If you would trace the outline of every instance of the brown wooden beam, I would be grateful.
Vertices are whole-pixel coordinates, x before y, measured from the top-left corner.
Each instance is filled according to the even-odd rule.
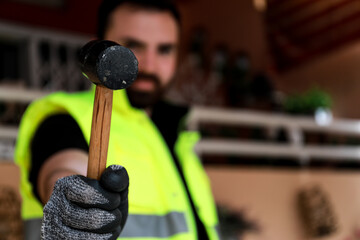
[[[333,13],[337,11],[341,11],[342,8],[350,4],[356,3],[357,4],[359,3],[353,0],[343,0],[341,1],[335,5],[330,6],[321,11],[316,13],[316,14],[310,16],[299,21],[294,23],[283,29],[281,30],[287,31],[291,31],[295,30],[300,27],[306,25],[310,24],[315,21],[328,15]]]
[[[285,18],[292,15],[300,9],[302,9],[314,3],[314,1],[326,1],[324,0],[297,0],[300,2],[296,4],[292,3],[296,0],[289,1],[291,0],[283,1],[284,5],[286,1],[286,4],[293,4],[293,6],[291,6],[282,10],[281,9],[280,6],[276,6],[276,4],[270,5],[272,4],[268,4],[267,10],[266,13],[266,21],[273,22],[277,22],[281,19]],[[279,9],[281,10],[277,10],[277,9]]]

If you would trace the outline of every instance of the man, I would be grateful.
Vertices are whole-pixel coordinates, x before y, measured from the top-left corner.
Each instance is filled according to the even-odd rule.
[[[99,9],[98,38],[115,41],[131,49],[139,61],[139,77],[129,89],[114,92],[114,99],[108,157],[108,167],[100,181],[86,179],[87,157],[94,91],[71,94],[61,93],[53,94],[32,104],[25,113],[20,126],[15,158],[20,167],[22,176],[21,191],[23,198],[23,216],[28,223],[43,216],[42,209],[45,203],[42,231],[42,239],[115,239],[120,233],[120,238],[143,239],[219,239],[216,229],[217,221],[215,207],[206,175],[192,148],[198,139],[197,133],[181,131],[181,125],[187,109],[172,106],[160,101],[162,94],[173,78],[176,66],[180,26],[179,16],[173,4],[163,0],[154,1],[142,0],[104,0]],[[131,181],[128,185],[127,173]],[[125,166],[126,171],[119,164]],[[129,208],[127,198],[128,190]]]

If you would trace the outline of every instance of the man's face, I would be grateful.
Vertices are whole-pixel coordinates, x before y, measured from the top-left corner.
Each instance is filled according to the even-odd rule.
[[[132,50],[139,62],[139,72],[137,80],[127,90],[128,96],[131,103],[134,107],[143,108],[151,107],[161,96],[163,92],[170,82],[175,72],[177,56],[179,28],[176,21],[172,15],[168,11],[146,10],[125,4],[115,9],[110,18],[109,25],[105,34],[105,39],[117,42],[122,45]]]

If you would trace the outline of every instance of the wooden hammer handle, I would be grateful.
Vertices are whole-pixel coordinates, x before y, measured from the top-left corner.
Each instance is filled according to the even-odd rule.
[[[87,173],[87,177],[95,179],[100,179],[101,174],[105,170],[106,166],[108,148],[110,129],[112,106],[113,94],[113,90],[112,90],[100,85],[96,85],[92,124],[90,141],[89,154],[88,166]]]

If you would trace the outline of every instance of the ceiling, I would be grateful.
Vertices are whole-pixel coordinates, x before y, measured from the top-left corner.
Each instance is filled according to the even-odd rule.
[[[273,57],[279,70],[284,71],[295,67],[301,64],[360,39],[360,0],[268,0],[265,15],[265,19],[268,42]]]

